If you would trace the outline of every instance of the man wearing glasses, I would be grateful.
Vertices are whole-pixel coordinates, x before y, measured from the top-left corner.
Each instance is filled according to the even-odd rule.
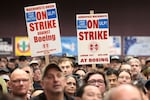
[[[95,86],[99,88],[102,94],[103,95],[107,88],[106,78],[104,74],[104,73],[101,72],[96,70],[94,70],[88,73],[87,74],[84,79],[84,84],[89,84]]]
[[[29,100],[28,93],[31,85],[31,81],[30,77],[28,73],[21,69],[18,69],[18,68],[14,70],[10,76],[10,81],[8,83],[10,90],[11,94],[16,98],[23,100]]]

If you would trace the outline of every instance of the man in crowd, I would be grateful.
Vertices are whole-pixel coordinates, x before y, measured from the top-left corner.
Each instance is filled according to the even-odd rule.
[[[140,82],[139,81],[144,84],[144,80],[145,82],[143,75],[141,74],[141,70],[142,68],[140,60],[136,58],[131,58],[128,62],[131,67],[131,71],[133,84],[136,83]]]
[[[51,64],[48,64],[45,68],[43,73],[41,82],[44,92],[39,95],[32,98],[30,99],[33,100],[72,100],[72,98],[68,97],[64,92],[65,82],[65,78],[64,73],[63,73],[61,68],[57,65],[59,64],[53,63],[49,63]]]
[[[31,84],[31,80],[28,73],[21,69],[17,69],[19,68],[15,69],[11,74],[10,77],[10,81],[8,83],[10,90],[11,94],[16,98],[18,98],[18,100],[29,100],[28,94]]]
[[[118,71],[112,68],[108,68],[106,72],[106,76],[108,80],[109,88],[112,88],[117,86],[118,82],[117,80],[118,76]]]
[[[78,89],[77,94],[76,100],[102,100],[102,96],[101,92],[98,88],[98,87],[91,85],[84,85],[82,86]],[[90,96],[90,94],[91,94],[91,95]]]
[[[69,75],[73,73],[74,67],[73,69],[74,66],[72,60],[68,58],[64,57],[62,59],[61,57],[58,61],[58,64],[62,70],[65,75]]]
[[[118,70],[119,69],[121,64],[121,60],[119,56],[111,56],[110,61],[110,67],[116,70]]]

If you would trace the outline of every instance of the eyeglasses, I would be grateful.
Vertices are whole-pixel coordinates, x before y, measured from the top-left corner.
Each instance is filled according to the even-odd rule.
[[[104,80],[99,79],[97,80],[93,80],[95,79],[91,80],[88,80],[88,84],[93,84],[97,83],[100,84],[104,84]]]

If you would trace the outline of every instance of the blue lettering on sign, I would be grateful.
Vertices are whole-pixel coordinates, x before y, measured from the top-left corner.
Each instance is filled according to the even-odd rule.
[[[48,19],[56,18],[57,17],[56,14],[56,9],[48,9],[47,12]]]
[[[85,20],[77,20],[77,29],[87,29],[87,21]]]
[[[36,21],[36,13],[34,12],[29,12],[25,14],[26,16],[26,21],[28,22],[32,22]]]
[[[99,19],[99,28],[108,28],[108,19]]]

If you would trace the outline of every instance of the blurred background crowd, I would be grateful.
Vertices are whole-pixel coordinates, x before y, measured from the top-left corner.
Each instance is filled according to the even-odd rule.
[[[142,95],[142,99],[138,99],[140,100],[149,100],[150,98],[150,59],[149,57],[141,58],[143,57],[124,56],[126,57],[115,56],[111,56],[110,59],[110,63],[104,64],[99,64],[91,65],[93,64],[83,65],[79,65],[77,60],[76,57],[58,56],[50,56],[49,63],[54,63],[55,61],[62,71],[65,78],[64,93],[69,96],[73,98],[75,99],[73,100],[89,100],[87,99],[82,99],[82,94],[81,90],[85,85],[89,85],[97,87],[99,92],[100,92],[100,96],[95,100],[114,100],[109,98],[108,98],[110,94],[114,87],[115,88],[120,86],[123,84],[130,84],[138,89]],[[28,100],[44,92],[43,86],[41,84],[42,79],[43,75],[43,70],[47,64],[46,65],[45,58],[43,57],[29,57],[25,56],[11,57],[12,58],[2,56],[1,58],[0,56],[0,88],[1,94],[9,94],[9,96],[14,95],[12,96],[20,97],[24,96],[28,98],[23,100]],[[23,85],[28,81],[27,79],[21,77],[26,75],[20,75],[24,73],[22,71],[21,74],[17,71],[20,74],[16,74],[15,71],[15,70],[19,69],[23,70],[30,76],[31,82],[28,83],[28,85]],[[92,89],[89,89],[83,92],[89,91],[90,92],[95,87],[92,87]],[[93,93],[90,97],[94,96]],[[96,92],[95,88],[93,92]],[[26,88],[22,88],[23,86],[25,87]],[[126,93],[125,95],[128,97]],[[14,72],[15,74],[12,74]]]

